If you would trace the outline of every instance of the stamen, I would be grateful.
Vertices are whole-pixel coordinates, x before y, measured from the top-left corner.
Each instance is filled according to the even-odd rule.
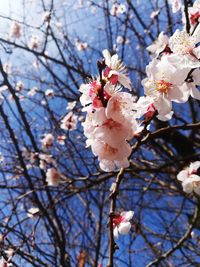
[[[161,81],[157,81],[156,84],[156,90],[162,93],[167,93],[171,88],[172,84],[163,80],[159,80]]]

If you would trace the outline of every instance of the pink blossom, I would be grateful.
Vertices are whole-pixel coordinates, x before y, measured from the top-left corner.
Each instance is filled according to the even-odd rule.
[[[128,159],[127,157],[122,160],[108,160],[102,159],[99,164],[101,169],[106,172],[110,172],[121,169],[121,168],[125,168],[129,167],[130,164]]]
[[[153,11],[150,16],[151,19],[153,19],[157,17],[160,13],[161,10],[159,9],[154,11]]]
[[[107,121],[103,123],[100,127],[96,127],[94,131],[94,137],[97,139],[104,141],[110,145],[113,146],[117,146],[117,145],[125,140],[129,140],[133,137],[133,133],[131,128],[131,124],[127,122],[127,124],[123,124],[115,121],[111,119],[108,119]]]
[[[123,36],[117,36],[116,43],[121,44],[123,44],[125,40]]]
[[[120,82],[124,87],[129,87],[130,81],[124,72],[125,69],[123,65],[116,55],[111,56],[107,50],[103,50],[103,54],[105,59],[106,68],[102,72],[103,77],[92,81],[88,84],[82,84],[80,88],[82,95],[79,99],[84,107],[82,111],[87,111],[86,120],[82,124],[86,138],[87,136],[86,147],[91,146],[92,151],[96,157],[97,156],[100,163],[100,168],[105,171],[113,171],[117,169],[129,167],[128,157],[131,155],[131,146],[126,142],[129,140],[137,133],[143,129],[134,118],[133,104],[134,98],[128,93],[120,92],[121,88],[119,86]]]
[[[128,93],[122,92],[118,92],[115,94],[109,99],[106,110],[106,114],[107,118],[111,118],[116,121],[120,123],[123,123],[128,120],[129,122],[130,120],[130,118],[133,117],[134,114],[133,109],[134,98]]]
[[[129,144],[126,141],[122,142],[115,146],[112,146],[105,142],[98,139],[94,139],[91,145],[94,155],[98,156],[99,160],[108,160],[113,161],[113,160],[117,161],[121,161],[128,157],[129,156],[131,152],[131,148]]]
[[[96,80],[95,80],[87,84],[82,84],[79,89],[82,94],[80,98],[80,101],[83,106],[88,106],[88,104],[92,104],[92,107],[95,109],[101,108],[103,105],[102,100],[100,96],[102,89],[100,81]],[[106,101],[110,97],[106,91],[107,90],[104,90],[102,98]],[[86,111],[88,110],[88,107],[85,108],[87,109],[83,109]]]
[[[38,91],[38,88],[36,87],[35,87],[31,88],[31,90],[26,94],[31,97],[35,95]]]

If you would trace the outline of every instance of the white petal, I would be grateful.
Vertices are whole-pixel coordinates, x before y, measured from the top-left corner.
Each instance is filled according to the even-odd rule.
[[[192,86],[191,89],[191,96],[196,99],[200,100],[200,93],[199,89],[196,88],[196,86]]]
[[[200,24],[197,25],[199,26],[197,26],[193,35],[195,38],[195,40],[196,44],[200,42]]]
[[[168,96],[171,101],[173,101],[179,103],[183,103],[187,101],[189,97],[190,93],[190,91],[187,85],[187,83],[182,84],[184,85],[178,86],[174,86],[170,91],[169,89]]]
[[[184,181],[182,185],[183,185],[183,190],[187,193],[191,193],[193,190],[193,186],[191,182],[189,181]]]
[[[124,221],[129,221],[133,218],[134,212],[135,211],[125,211],[123,212],[119,215],[124,216],[122,217],[126,220]]]
[[[112,56],[111,59],[110,68],[112,69],[116,69],[118,64],[119,58],[118,60],[118,55],[116,54]]]
[[[111,56],[108,50],[106,49],[102,51],[102,53],[105,59],[105,63],[109,68],[111,64]]]
[[[174,112],[172,111],[171,110],[168,114],[164,115],[159,115],[161,114],[157,115],[157,118],[162,121],[167,121],[171,119],[173,115]]]
[[[124,160],[118,161],[114,161],[116,166],[118,169],[123,168],[128,168],[130,164],[129,160],[126,158]]]
[[[183,181],[188,178],[188,169],[184,170],[183,170],[178,173],[177,178],[178,180]]]
[[[124,87],[129,89],[130,91],[131,89],[131,80],[127,76],[123,74],[119,74],[118,79],[119,83],[124,86]]]
[[[154,103],[154,105],[158,112],[160,116],[165,116],[171,112],[172,106],[171,101],[165,97],[164,98],[161,94],[160,96]]]
[[[198,170],[200,167],[200,161],[195,161],[197,162],[192,162],[190,165],[190,167],[194,170]]]
[[[121,222],[118,228],[119,233],[123,235],[124,235],[128,234],[131,228],[131,226],[130,222]]]
[[[195,85],[200,85],[200,69],[197,69],[193,71],[192,76],[193,80]]]
[[[200,59],[200,46],[196,47],[195,47],[192,52],[193,52],[193,54],[197,57],[195,58]]]
[[[113,231],[114,237],[117,238],[118,238],[118,227],[115,227]]]

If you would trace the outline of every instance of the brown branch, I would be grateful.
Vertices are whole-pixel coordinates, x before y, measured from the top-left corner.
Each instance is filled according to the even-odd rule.
[[[116,207],[116,203],[117,197],[119,193],[119,188],[121,181],[123,177],[124,171],[124,169],[121,169],[118,174],[116,178],[115,185],[115,186],[112,192],[109,197],[111,200],[109,218],[109,232],[110,236],[109,253],[109,257],[107,267],[113,267],[114,254],[117,247],[115,241],[114,242],[113,227],[113,218]]]
[[[190,23],[189,19],[188,6],[188,1],[186,0],[184,0],[184,10],[186,22],[186,29],[187,33],[190,33]]]

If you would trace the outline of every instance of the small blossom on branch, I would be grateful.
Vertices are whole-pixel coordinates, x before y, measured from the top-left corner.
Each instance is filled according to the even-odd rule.
[[[21,27],[19,23],[15,22],[14,22],[11,24],[9,36],[12,38],[12,37],[15,38],[20,38],[21,36]]]
[[[132,220],[134,213],[133,211],[124,211],[119,214],[116,214],[114,215],[112,220],[113,224],[113,234],[117,239],[119,234],[124,235],[128,234],[131,228],[131,225],[130,220]]]
[[[182,182],[183,189],[186,193],[190,193],[194,192],[199,195],[200,195],[200,161],[195,161],[197,162],[192,162],[188,167],[178,173],[177,178],[178,180]]]
[[[172,12],[175,13],[179,11],[181,9],[182,5],[181,0],[168,0],[168,1],[172,6]]]
[[[48,133],[48,135],[47,133],[41,141],[43,146],[43,147],[47,148],[51,147],[54,140],[54,136],[50,133]]]
[[[61,127],[60,125],[61,129],[62,129],[71,131],[76,129],[77,125],[77,116],[71,111],[62,119],[61,123]]]
[[[188,9],[188,14],[191,28],[191,32],[193,32],[197,25],[199,24],[200,20],[200,1],[198,0],[196,0],[193,4],[193,6],[189,6]],[[186,13],[182,12],[182,16],[183,24],[186,25],[186,19],[185,14]]]
[[[39,208],[35,207],[33,207],[29,209],[27,213],[27,215],[29,218],[33,218],[34,217],[38,214],[39,210]]]
[[[47,171],[46,175],[46,179],[48,186],[58,186],[61,181],[61,176],[60,172],[59,172],[54,168],[49,168]]]
[[[165,50],[168,45],[169,39],[167,35],[165,35],[163,31],[159,34],[159,35],[157,39],[153,44],[149,45],[146,49],[152,54],[157,56],[162,52]]]
[[[106,66],[107,66],[104,72],[104,76],[109,80],[111,84],[115,84],[114,85],[118,83],[127,88],[130,90],[131,90],[131,82],[129,78],[126,74],[126,70],[120,59],[119,59],[117,54],[111,56],[108,50],[103,50],[103,52],[102,52],[104,57]]]

